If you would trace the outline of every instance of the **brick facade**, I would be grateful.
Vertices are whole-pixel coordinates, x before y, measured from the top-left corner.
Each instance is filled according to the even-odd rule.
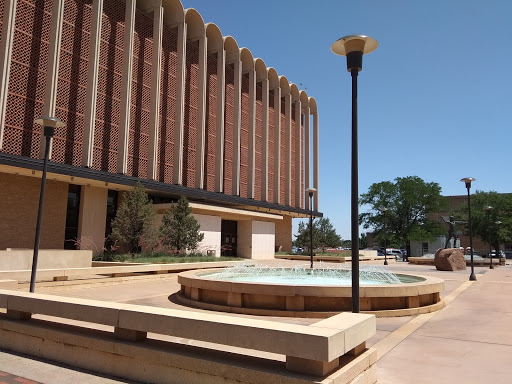
[[[304,194],[304,165],[311,160],[304,157],[303,145],[305,134],[304,116],[317,115],[316,102],[273,70],[275,78],[269,89],[270,72],[261,59],[258,68],[248,48],[240,49],[232,37],[228,39],[204,24],[196,10],[184,11],[179,0],[163,1],[164,24],[159,24],[152,9],[142,9],[151,2],[136,2],[135,14],[128,6],[132,1],[114,0],[103,1],[100,10],[92,0],[64,0],[60,2],[49,0],[16,0],[14,24],[6,25],[4,14],[5,4],[14,5],[13,0],[3,0],[0,6],[0,29],[13,31],[12,50],[0,53],[0,61],[9,61],[11,70],[0,69],[0,80],[8,82],[7,94],[0,104],[0,123],[6,122],[0,130],[0,155],[20,156],[28,160],[42,158],[42,128],[33,119],[48,113],[66,123],[54,131],[50,158],[53,163],[74,167],[77,172],[85,168],[111,175],[121,174],[139,179],[236,196],[245,201],[236,203],[250,209],[258,201],[280,205],[273,212],[285,216],[290,239],[282,242],[291,245],[291,209],[304,210],[304,195],[296,199],[297,190]],[[0,167],[0,203],[7,208],[14,197],[20,208],[1,214],[18,224],[35,225],[34,208],[37,204],[39,179],[4,174]],[[49,180],[43,228],[52,233],[42,236],[41,246],[61,248],[66,216],[66,183],[55,183]],[[28,246],[32,243],[33,227],[12,236],[21,226],[9,230],[5,220],[1,225],[0,247]],[[162,34],[161,56],[154,43],[158,32]],[[31,197],[12,194],[24,187]],[[269,181],[263,192],[262,181],[265,174]],[[159,69],[155,64],[154,54],[161,57]],[[293,217],[307,217],[306,211],[295,213]],[[278,87],[281,98],[275,101],[274,93]],[[160,98],[151,92],[160,86]],[[94,20],[101,20],[100,26],[95,28]],[[264,96],[262,79],[267,82]],[[88,107],[94,103],[95,107],[89,114]],[[296,105],[302,105],[301,111],[295,112]],[[278,187],[279,195],[276,201],[274,192]],[[279,181],[274,177],[279,166]],[[96,80],[97,86],[92,86],[91,78]],[[78,183],[87,186],[87,179]],[[126,51],[134,53],[127,58]],[[56,76],[50,76],[55,67]],[[268,98],[268,106],[262,102]]]
[[[13,248],[32,248],[34,243],[40,188],[41,180],[37,178],[4,173],[0,175],[0,249]],[[68,184],[47,179],[40,243],[40,249],[62,249],[64,245],[64,235],[65,231]]]

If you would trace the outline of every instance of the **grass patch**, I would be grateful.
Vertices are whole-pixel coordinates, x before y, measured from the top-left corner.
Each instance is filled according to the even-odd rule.
[[[183,256],[177,255],[171,255],[167,253],[142,253],[133,255],[129,254],[121,254],[105,253],[103,254],[98,254],[93,256],[93,261],[127,262],[131,263],[162,264],[188,263],[201,262],[233,261],[239,261],[244,259],[237,257],[215,257],[209,256],[199,253],[195,253]]]

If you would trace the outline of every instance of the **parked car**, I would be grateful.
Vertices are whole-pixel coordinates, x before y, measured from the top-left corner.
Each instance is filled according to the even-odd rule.
[[[506,256],[504,252],[503,251],[499,251],[499,254],[497,255],[495,250],[491,251],[490,257],[493,258],[505,258]]]
[[[397,249],[391,249],[387,248],[386,251],[387,256],[389,256],[394,257],[396,261],[402,260],[403,262],[405,259],[405,257],[401,250]]]
[[[507,251],[508,250],[504,251],[504,252],[506,259],[512,259],[512,251]]]

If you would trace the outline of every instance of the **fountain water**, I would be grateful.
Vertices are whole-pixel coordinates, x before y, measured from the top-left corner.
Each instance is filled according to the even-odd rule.
[[[343,266],[329,267],[325,266],[320,262],[318,267],[311,269],[305,266],[269,266],[262,264],[257,265],[245,264],[241,264],[230,267],[218,272],[205,273],[200,275],[213,279],[233,281],[239,281],[269,283],[300,284],[313,285],[345,285],[350,284],[352,276],[352,269]],[[383,266],[370,265],[360,267],[360,280],[361,284],[371,285],[392,284],[398,284],[412,281],[403,281],[395,274],[387,270]]]

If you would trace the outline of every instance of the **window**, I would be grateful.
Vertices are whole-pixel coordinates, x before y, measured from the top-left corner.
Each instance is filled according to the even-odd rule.
[[[79,185],[69,184],[68,193],[67,211],[66,218],[66,223],[64,245],[64,249],[78,249],[78,229],[79,221],[80,199],[81,186]]]

